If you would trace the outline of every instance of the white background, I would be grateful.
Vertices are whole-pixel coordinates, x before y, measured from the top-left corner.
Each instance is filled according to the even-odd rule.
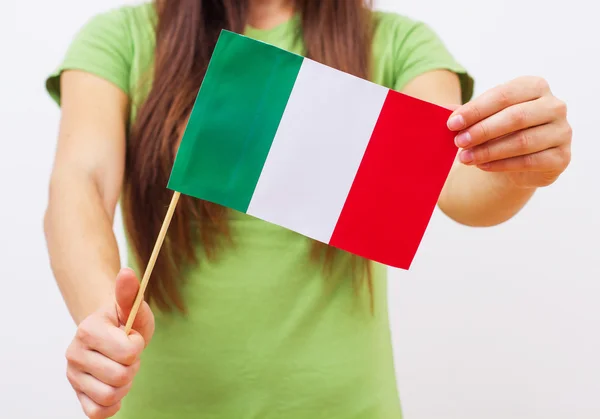
[[[600,419],[600,194],[598,118],[600,114],[598,5],[592,0],[505,0],[496,2],[475,0],[380,0],[379,6],[428,22],[442,37],[450,49],[477,79],[477,93],[524,73],[546,76],[556,94],[568,102],[574,132],[573,163],[558,183],[538,193],[526,209],[510,222],[491,229],[470,229],[456,225],[436,212],[411,272],[395,271],[391,274],[390,302],[398,377],[406,419]],[[52,163],[59,113],[43,91],[44,78],[58,63],[76,29],[94,13],[126,2],[117,0],[1,0],[0,5],[0,136],[1,228],[0,239],[0,279],[3,283],[0,310],[0,418],[82,418],[78,404],[65,379],[64,351],[74,330],[49,269],[42,231],[48,177]],[[116,224],[122,244],[121,226]]]

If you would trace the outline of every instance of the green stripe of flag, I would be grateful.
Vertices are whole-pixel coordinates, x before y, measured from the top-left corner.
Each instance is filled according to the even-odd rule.
[[[304,58],[280,49],[224,30],[217,44],[188,122],[170,177],[168,188],[192,196],[217,203],[242,212],[246,212]],[[224,156],[231,159],[225,163]]]

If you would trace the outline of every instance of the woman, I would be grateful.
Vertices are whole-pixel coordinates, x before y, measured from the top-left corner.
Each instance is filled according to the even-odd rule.
[[[182,198],[150,282],[146,300],[136,318],[133,333],[128,337],[122,330],[138,288],[137,275],[146,264],[170,199],[166,184],[183,129],[220,30],[226,28],[307,56],[401,92],[456,109],[447,122],[461,150],[439,200],[439,206],[451,219],[468,226],[492,226],[509,219],[522,208],[537,188],[552,184],[569,164],[571,134],[564,103],[554,97],[544,79],[525,76],[493,89],[470,102],[473,82],[428,26],[399,15],[371,11],[361,0],[171,0],[114,10],[96,16],[78,33],[60,67],[47,80],[48,91],[62,108],[59,142],[51,181],[45,228],[52,267],[67,305],[78,329],[67,351],[67,375],[87,416],[94,418],[229,418],[399,418],[401,411],[397,393],[387,317],[385,268],[315,243],[290,231],[199,200]],[[119,252],[111,229],[117,202],[122,197],[131,268],[120,270]]]

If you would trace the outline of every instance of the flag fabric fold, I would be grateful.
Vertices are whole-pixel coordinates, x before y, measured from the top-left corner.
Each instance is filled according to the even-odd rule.
[[[457,152],[453,140],[454,134],[445,126],[450,110],[408,96],[259,41],[226,31],[222,31],[188,121],[167,188],[222,205],[294,231],[308,237],[389,266],[408,269],[413,261]]]

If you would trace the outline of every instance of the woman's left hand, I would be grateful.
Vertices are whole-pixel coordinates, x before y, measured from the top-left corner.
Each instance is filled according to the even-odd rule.
[[[460,149],[459,158],[463,164],[476,166],[483,171],[503,173],[516,186],[526,188],[535,188],[552,184],[566,168],[570,162],[572,130],[567,120],[567,105],[553,95],[545,79],[534,77],[522,77],[490,90],[474,100],[456,109],[448,120],[448,128],[458,133],[454,141]]]

